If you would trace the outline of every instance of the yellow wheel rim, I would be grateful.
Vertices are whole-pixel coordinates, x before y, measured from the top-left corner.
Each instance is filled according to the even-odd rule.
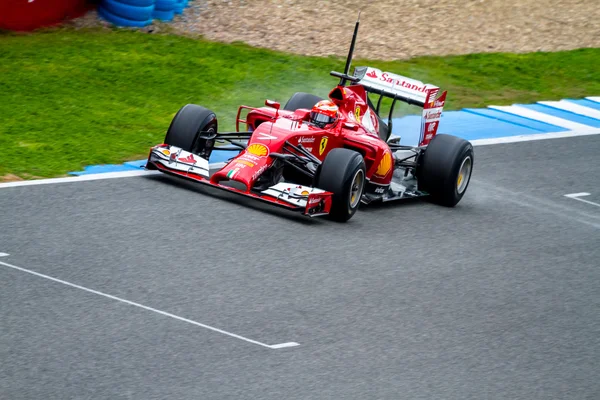
[[[358,204],[362,195],[364,176],[362,169],[357,171],[354,177],[351,185],[350,200],[350,207],[353,208]]]
[[[462,162],[459,171],[457,179],[456,187],[457,193],[461,194],[465,191],[472,171],[472,160],[470,156],[467,156]]]

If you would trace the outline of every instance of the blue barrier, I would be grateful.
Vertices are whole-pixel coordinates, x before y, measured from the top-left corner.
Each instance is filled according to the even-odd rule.
[[[123,27],[144,27],[149,25],[152,23],[152,19],[142,20],[134,20],[122,17],[119,16],[109,11],[102,5],[100,5],[97,10],[99,16],[116,26]]]
[[[151,24],[155,20],[159,20],[163,22],[168,22],[173,20],[176,14],[182,14],[185,8],[189,6],[188,0],[101,0],[97,10],[100,18],[116,26],[123,27],[143,27]]]

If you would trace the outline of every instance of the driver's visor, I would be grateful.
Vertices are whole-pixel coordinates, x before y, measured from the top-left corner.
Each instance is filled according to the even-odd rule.
[[[314,123],[321,125],[326,125],[334,122],[335,118],[322,114],[314,112],[311,112],[310,117],[311,121]]]

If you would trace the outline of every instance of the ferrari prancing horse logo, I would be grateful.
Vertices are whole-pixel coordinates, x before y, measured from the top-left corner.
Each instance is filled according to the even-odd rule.
[[[327,146],[328,141],[328,137],[324,136],[321,140],[319,148],[319,155],[322,155],[325,150]]]

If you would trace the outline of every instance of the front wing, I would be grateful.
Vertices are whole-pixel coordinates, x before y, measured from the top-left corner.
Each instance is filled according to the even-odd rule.
[[[209,162],[197,155],[173,146],[159,145],[151,149],[145,169],[158,170],[165,173],[195,181],[205,185],[255,199],[293,211],[298,211],[305,215],[312,217],[321,216],[329,214],[332,202],[332,193],[316,188],[283,182],[274,185],[262,191],[246,191],[219,183],[210,181]]]

